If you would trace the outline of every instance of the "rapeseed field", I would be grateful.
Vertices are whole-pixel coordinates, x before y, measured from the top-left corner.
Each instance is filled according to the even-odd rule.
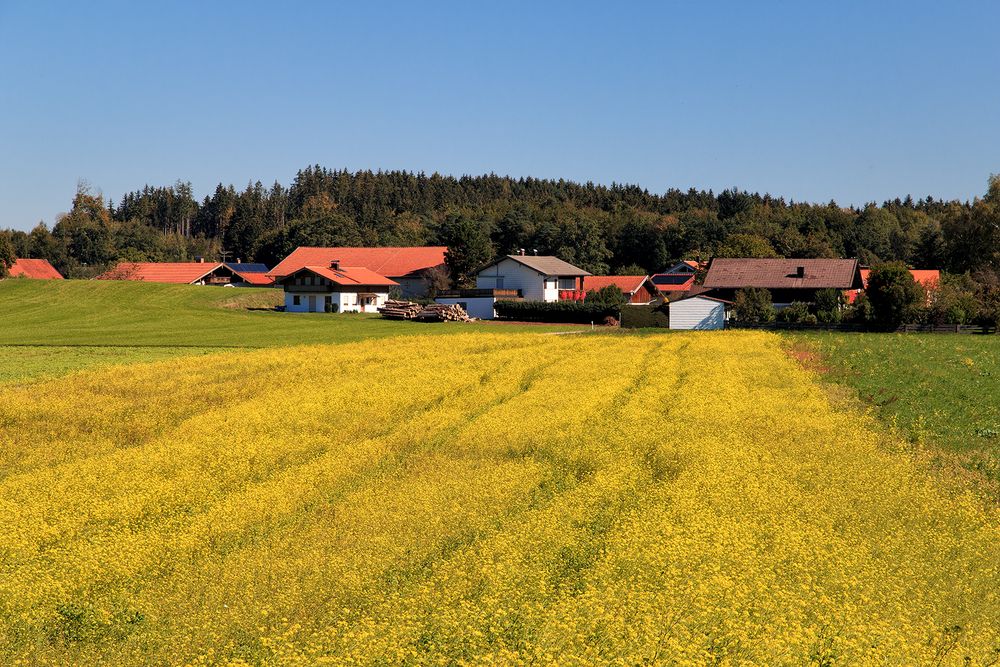
[[[1000,658],[1000,516],[972,492],[939,481],[916,451],[858,413],[834,410],[814,378],[785,355],[780,338],[766,333],[703,332],[660,336],[565,336],[464,334],[224,353],[82,372],[63,378],[0,389],[0,662],[4,664],[817,664],[995,664]]]

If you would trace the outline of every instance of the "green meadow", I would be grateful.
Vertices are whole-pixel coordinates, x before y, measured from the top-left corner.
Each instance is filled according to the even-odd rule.
[[[201,354],[235,348],[254,348],[321,343],[339,343],[401,335],[458,333],[472,330],[543,332],[571,330],[574,325],[542,326],[489,323],[421,323],[384,320],[373,314],[283,313],[272,309],[283,301],[280,290],[174,285],[121,281],[56,281],[0,280],[0,382],[22,381],[42,377],[50,377],[94,366],[151,361],[183,355]]]

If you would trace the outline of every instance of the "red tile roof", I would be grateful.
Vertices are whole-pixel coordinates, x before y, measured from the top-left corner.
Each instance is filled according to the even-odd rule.
[[[233,271],[240,280],[248,284],[258,286],[262,286],[273,285],[274,279],[269,275],[257,272],[241,272]]]
[[[446,248],[442,246],[416,247],[299,247],[289,255],[269,273],[274,276],[286,276],[306,266],[329,267],[332,261],[340,261],[343,266],[358,267],[367,269],[380,275],[394,278],[407,276],[421,270],[444,265]]]
[[[611,285],[617,286],[624,294],[629,295],[633,294],[641,288],[648,278],[648,276],[586,276],[583,280],[583,291],[587,292],[595,290],[599,290]]]
[[[656,274],[651,277],[652,282],[663,292],[670,291],[677,292],[690,290],[694,284],[695,278],[695,274],[663,273],[661,274]]]
[[[712,260],[703,283],[705,288],[727,288],[732,289],[749,288],[787,289],[792,288],[815,289],[829,288],[848,289],[859,286],[857,259],[760,259],[738,258],[717,258]],[[799,266],[804,269],[802,278],[797,275]]]
[[[910,272],[916,282],[920,284],[928,291],[936,289],[940,283],[940,270],[924,270],[910,269]],[[871,269],[861,269],[860,273],[863,285],[862,290],[867,288]],[[847,299],[849,303],[854,303],[862,289],[855,289],[847,293]]]
[[[53,279],[60,280],[64,278],[46,259],[28,259],[18,258],[10,268],[9,273],[10,277],[14,277],[34,279]]]
[[[195,283],[220,268],[225,268],[222,263],[182,262],[120,262],[114,268],[95,278],[101,280],[128,280],[167,283],[186,284]]]
[[[926,289],[933,289],[937,287],[940,281],[940,270],[922,270],[910,269],[910,272],[916,282],[920,284]],[[860,269],[863,285],[866,289],[871,269]]]
[[[399,284],[395,281],[362,267],[352,267],[340,266],[335,269],[329,266],[306,266],[295,272],[308,271],[328,279],[336,284],[344,286],[380,286],[391,287]]]

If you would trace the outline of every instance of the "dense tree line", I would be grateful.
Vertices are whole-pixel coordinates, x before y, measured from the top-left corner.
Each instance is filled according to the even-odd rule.
[[[351,172],[314,166],[299,171],[290,186],[251,183],[241,190],[221,184],[199,202],[187,182],[126,193],[119,202],[105,201],[86,187],[78,188],[70,212],[59,218],[51,230],[42,223],[30,232],[3,232],[18,256],[48,258],[64,275],[87,278],[117,260],[180,261],[202,256],[215,260],[223,249],[231,257],[274,264],[299,245],[448,245],[454,280],[464,281],[472,267],[490,257],[523,249],[541,254],[553,254],[593,272],[643,273],[660,271],[674,259],[722,256],[767,257],[857,257],[870,266],[895,260],[916,268],[938,268],[971,278],[1000,271],[1000,180],[991,178],[986,195],[971,202],[905,198],[859,207],[804,203],[732,189],[721,192],[673,189],[659,195],[633,185],[604,185],[491,175],[455,177],[406,172]]]

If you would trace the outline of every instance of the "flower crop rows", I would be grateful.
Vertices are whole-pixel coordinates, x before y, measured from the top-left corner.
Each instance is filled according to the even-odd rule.
[[[456,335],[222,354],[80,373],[66,378],[0,390],[0,658],[2,664],[384,664],[413,663],[706,664],[988,664],[1000,655],[1000,520],[972,494],[942,488],[918,460],[860,416],[834,410],[809,374],[789,360],[771,334],[724,332],[649,337],[615,336]]]

